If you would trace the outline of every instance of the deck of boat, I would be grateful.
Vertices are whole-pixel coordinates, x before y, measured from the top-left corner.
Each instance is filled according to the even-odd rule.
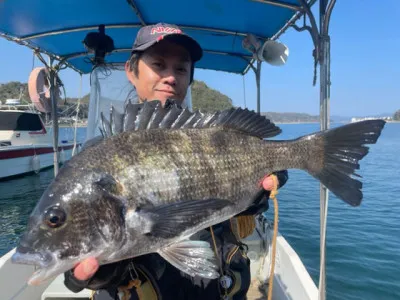
[[[247,294],[247,300],[256,300],[267,299],[268,293],[268,284],[259,284],[261,283],[257,280],[254,280],[252,281]]]

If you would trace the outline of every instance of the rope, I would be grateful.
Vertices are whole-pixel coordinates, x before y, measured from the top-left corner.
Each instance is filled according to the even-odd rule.
[[[32,66],[31,72],[32,70],[33,72],[33,70],[35,66],[35,52],[33,51]]]
[[[219,265],[221,277],[223,276],[222,262],[220,258],[217,250],[217,246],[215,237],[214,232],[212,226],[210,226],[210,231],[213,242],[214,250],[216,256],[219,262]],[[225,288],[225,296],[227,296],[227,291]]]
[[[244,75],[242,76],[243,82],[243,90],[244,104],[244,108],[247,108],[246,97],[245,81],[245,79]]]
[[[219,262],[220,262],[220,258],[218,253],[217,248],[216,241],[214,233],[212,226],[210,226],[210,230],[213,242],[214,250],[216,256]],[[223,272],[222,268],[221,263],[219,263],[220,271],[220,272],[222,276]]]
[[[77,102],[76,115],[74,129],[74,144],[72,152],[72,156],[74,156],[76,152],[77,136],[77,125],[79,113],[80,104],[82,93],[82,74],[80,74],[80,80],[79,93],[79,97]]]
[[[274,206],[274,227],[272,243],[272,253],[271,268],[269,280],[268,293],[268,300],[272,300],[273,283],[274,277],[275,260],[276,254],[276,244],[278,228],[278,202],[276,196],[278,193],[278,180],[276,176],[277,175],[271,175],[272,180],[273,178],[274,183],[274,187],[270,194],[270,198],[273,200]]]
[[[326,200],[325,205],[321,205],[320,212],[320,266],[319,287],[319,298],[325,299],[324,295],[321,297],[322,294],[325,293],[325,275],[326,269],[325,271],[326,261],[326,234],[327,226],[328,204],[328,200],[327,202]]]

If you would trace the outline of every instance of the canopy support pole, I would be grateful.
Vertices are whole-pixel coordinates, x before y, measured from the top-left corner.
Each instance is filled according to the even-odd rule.
[[[257,60],[257,65],[255,71],[256,82],[257,92],[257,113],[260,114],[260,87],[261,69],[261,61],[259,60]]]
[[[279,7],[287,8],[296,11],[301,11],[302,9],[302,7],[297,5],[286,3],[280,2],[282,1],[272,0],[251,0],[255,2],[260,2],[262,3],[271,5]]]
[[[50,96],[52,108],[51,116],[52,118],[53,140],[53,147],[54,157],[53,161],[54,167],[54,175],[57,176],[59,168],[58,142],[59,138],[58,139],[59,131],[57,110],[57,97],[55,97],[55,86],[62,84],[57,75],[60,69],[66,68],[65,61],[61,59],[57,64],[53,64],[55,60],[53,56],[49,56],[49,62],[47,63],[39,51],[35,49],[34,53],[38,58],[45,66],[48,72],[48,76],[47,79],[49,83],[50,89]]]
[[[330,46],[329,25],[330,19],[336,0],[320,0],[319,15],[320,24],[318,29],[317,23],[311,11],[310,6],[308,6],[306,0],[298,0],[302,6],[306,14],[309,18],[311,26],[305,24],[301,28],[293,24],[291,25],[295,30],[300,31],[308,30],[311,36],[315,47],[314,53],[315,69],[319,62],[320,68],[320,131],[329,129],[330,125],[329,119],[330,113]],[[320,184],[320,265],[319,288],[319,300],[326,300],[326,234],[329,192],[327,188],[322,184]],[[315,76],[314,83],[315,85]]]
[[[128,4],[131,6],[139,20],[142,26],[146,26],[146,22],[144,20],[142,15],[137,6],[138,5],[136,5],[134,0],[127,0]]]
[[[51,102],[52,106],[52,117],[53,133],[53,137],[54,167],[54,176],[57,176],[59,168],[58,142],[59,127],[58,126],[57,103],[57,99],[54,94],[55,92],[55,87],[57,84],[57,72],[55,68],[53,67],[54,59],[50,57],[49,62],[48,69],[49,73],[50,95]]]
[[[320,54],[319,52],[320,64],[320,130],[328,130],[330,126],[330,88],[331,84],[330,77],[330,44],[329,27],[330,17],[336,0],[320,0],[320,31],[319,46]],[[321,254],[319,288],[319,299],[326,300],[326,235],[329,192],[327,188],[324,185],[320,184],[320,250]]]

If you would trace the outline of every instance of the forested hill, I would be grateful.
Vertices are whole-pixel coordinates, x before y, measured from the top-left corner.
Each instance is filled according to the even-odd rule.
[[[199,109],[204,112],[208,112],[225,109],[233,107],[232,101],[229,97],[218,91],[207,86],[204,82],[195,80],[192,85],[192,104],[194,110]],[[21,99],[23,103],[30,103],[27,85],[27,83],[15,82],[16,81],[0,84],[0,99],[4,104],[6,99]],[[287,112],[283,113],[273,112],[264,112],[261,114],[275,122],[282,123],[294,123],[315,122],[319,122],[319,116],[306,114],[307,113]],[[87,118],[89,98],[89,93],[81,99],[80,114],[80,118]],[[77,98],[73,98],[67,97],[66,102],[64,98],[59,101],[60,111],[67,111],[71,112],[71,110],[66,110],[67,106],[75,105]],[[400,110],[394,113],[393,119],[400,120]],[[331,118],[335,121],[335,117]]]
[[[210,88],[203,82],[199,81],[194,81],[191,88],[192,90],[192,101],[193,109],[199,109],[205,112],[220,110],[233,107],[232,100],[220,92]],[[21,99],[21,103],[30,103],[27,85],[27,83],[15,82],[10,82],[5,84],[0,84],[0,99],[4,104],[6,99]],[[64,98],[59,101],[60,106],[75,104],[78,99],[76,98],[67,97],[66,102]],[[89,93],[81,99],[82,104],[81,109],[85,110],[89,101]]]
[[[393,116],[393,120],[398,121],[400,121],[400,109],[396,111]]]
[[[233,107],[232,101],[230,98],[216,90],[209,88],[204,82],[195,80],[192,84],[191,90],[192,94],[192,102],[193,110],[199,109],[205,112],[210,112],[214,111],[221,110]]]
[[[261,114],[264,115],[268,118],[275,122],[282,123],[298,123],[319,122],[319,116],[310,115],[305,113],[299,113],[289,112],[285,113],[271,112],[265,112]]]

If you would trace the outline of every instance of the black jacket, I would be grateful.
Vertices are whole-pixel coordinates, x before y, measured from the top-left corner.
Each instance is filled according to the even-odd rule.
[[[128,300],[139,299],[139,294],[142,294],[142,299],[161,299],[158,295],[162,295],[162,300],[171,299],[179,300],[190,299],[220,299],[226,292],[234,300],[244,299],[250,284],[250,261],[246,255],[246,246],[236,239],[230,228],[229,220],[213,226],[216,239],[219,256],[223,257],[222,262],[223,272],[233,281],[228,289],[222,288],[219,279],[210,280],[196,277],[192,278],[174,267],[157,254],[150,254],[101,266],[93,278],[86,281],[79,281],[73,275],[73,270],[66,271],[64,284],[73,292],[78,292],[85,288],[96,290],[94,300],[103,300],[118,299],[117,293],[121,291],[121,287],[126,286],[125,293],[129,293]],[[265,212],[269,207],[268,201],[270,192],[261,189],[250,207],[239,215],[255,215]],[[279,188],[283,186],[288,179],[288,171],[284,170],[276,173],[279,183]],[[196,238],[209,241],[213,245],[210,233],[207,228],[198,233]],[[140,286],[139,290],[132,285],[140,281]]]

